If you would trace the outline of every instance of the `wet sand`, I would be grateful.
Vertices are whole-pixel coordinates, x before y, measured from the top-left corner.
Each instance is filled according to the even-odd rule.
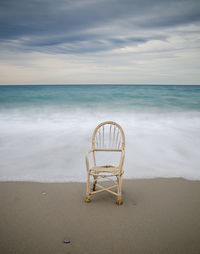
[[[116,198],[108,193],[101,193],[92,197],[92,202],[88,204],[84,202],[85,194],[86,184],[82,183],[42,183],[20,182],[0,182],[0,253],[24,253],[28,254],[37,253],[72,253],[102,254],[117,253],[137,253],[158,254],[172,253],[187,254],[200,253],[200,181],[190,181],[178,178],[168,179],[128,180],[123,180],[123,206],[118,206],[115,204]],[[64,243],[64,240],[70,240],[70,243]]]

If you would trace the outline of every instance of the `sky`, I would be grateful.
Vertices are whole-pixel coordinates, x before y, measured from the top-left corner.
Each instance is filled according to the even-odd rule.
[[[192,84],[200,84],[200,0],[194,0],[74,0],[0,0],[0,85],[19,84]]]

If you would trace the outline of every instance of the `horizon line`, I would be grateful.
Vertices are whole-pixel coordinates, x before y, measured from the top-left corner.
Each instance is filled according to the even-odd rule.
[[[110,86],[143,86],[141,85],[148,86],[152,85],[157,86],[199,86],[200,84],[155,84],[151,83],[141,84],[114,84],[116,83],[108,84],[104,83],[100,84],[92,84],[94,83],[86,84],[88,83],[81,84],[77,83],[75,84],[0,84],[0,86],[95,86],[101,86],[105,85]]]

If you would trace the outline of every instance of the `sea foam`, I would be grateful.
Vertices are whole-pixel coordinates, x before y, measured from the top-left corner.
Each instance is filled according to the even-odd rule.
[[[46,107],[41,110],[36,107],[24,108],[9,110],[5,109],[1,111],[0,118],[0,181],[27,181],[50,182],[64,182],[75,181],[79,182],[86,181],[85,152],[90,149],[92,132],[99,122],[110,120],[118,122],[124,130],[126,138],[126,154],[124,168],[125,173],[124,178],[143,178],[166,177],[183,177],[189,179],[200,179],[200,112],[196,111],[180,112],[152,112],[133,110],[101,110],[93,108],[80,108],[71,109],[67,108],[58,110],[53,107]]]

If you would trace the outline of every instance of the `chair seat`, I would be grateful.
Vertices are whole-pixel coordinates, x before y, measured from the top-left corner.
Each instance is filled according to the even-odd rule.
[[[111,166],[113,165],[105,165],[101,166],[96,166],[90,169],[90,174],[93,175],[101,175],[99,174],[104,173],[114,175],[120,175],[120,171],[119,167]]]

